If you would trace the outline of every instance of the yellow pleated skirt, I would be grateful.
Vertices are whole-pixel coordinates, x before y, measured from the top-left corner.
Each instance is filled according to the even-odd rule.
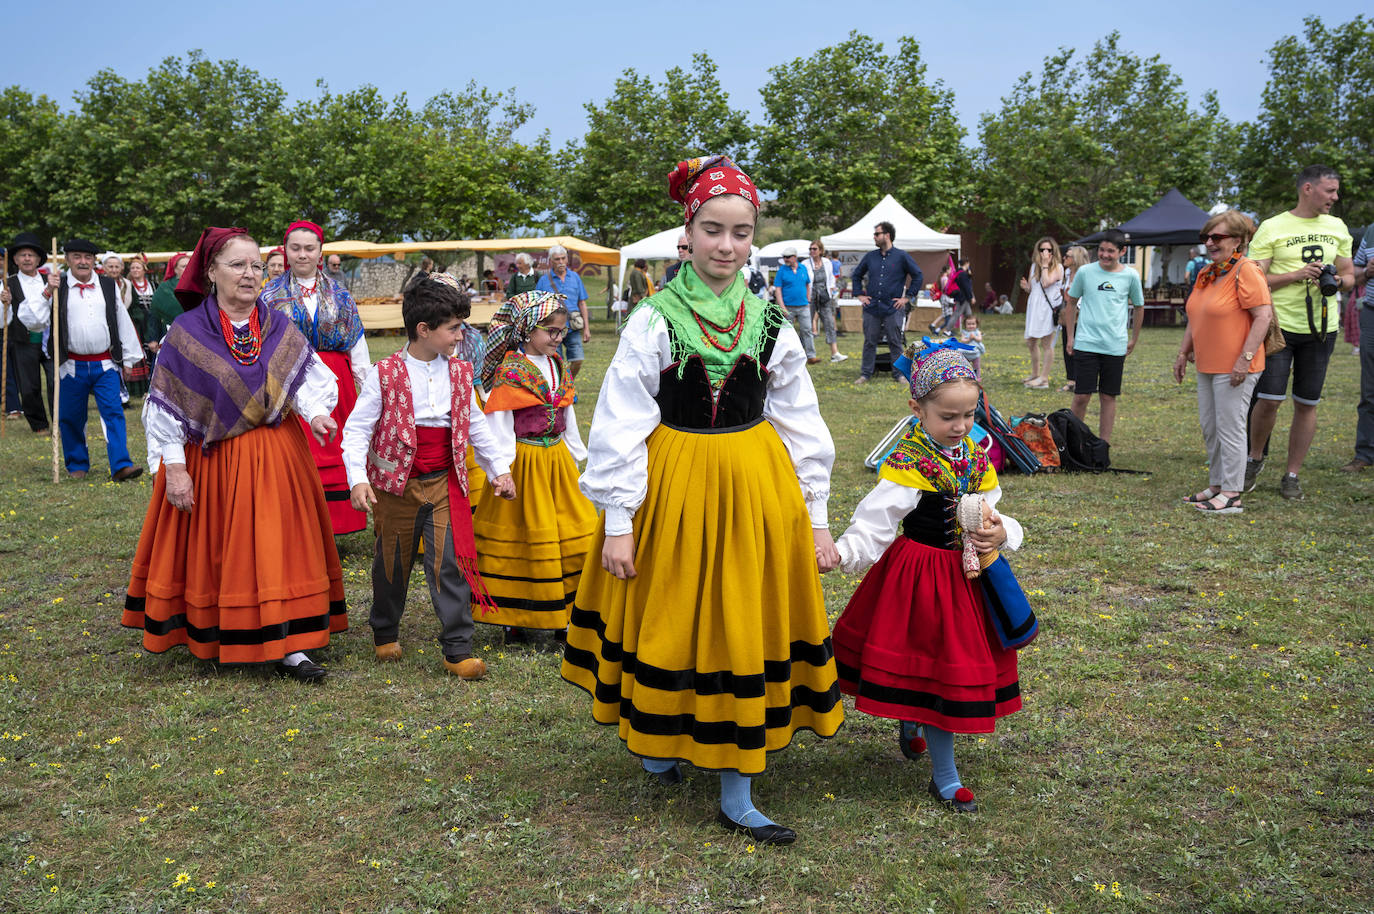
[[[469,492],[468,497],[470,508],[475,512],[481,501],[488,493],[488,478],[477,461],[473,447],[469,444],[466,449],[465,460]]]
[[[598,530],[574,605],[562,669],[563,678],[591,693],[594,720],[617,727],[630,752],[647,758],[684,760],[700,768],[758,774],[764,770],[767,753],[786,747],[800,728],[830,738],[842,723],[843,713],[809,518],[788,454],[772,425],[762,422],[740,431],[699,434],[660,426],[648,438],[648,493],[634,520],[636,577],[621,581],[599,566],[605,530]]]
[[[566,445],[561,441],[547,448],[518,441],[511,472],[518,496],[510,501],[486,492],[472,517],[480,574],[498,610],[494,613],[474,613],[475,622],[559,631],[567,626],[570,610],[598,521],[595,508],[578,487],[578,468]]]

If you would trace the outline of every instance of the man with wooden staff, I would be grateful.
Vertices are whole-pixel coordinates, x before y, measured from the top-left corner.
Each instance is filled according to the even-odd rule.
[[[128,451],[125,420],[120,397],[120,379],[143,357],[132,322],[121,305],[112,279],[94,274],[95,257],[99,250],[90,240],[70,239],[63,248],[69,270],[64,277],[55,271],[50,275],[47,294],[35,304],[26,299],[19,317],[30,330],[40,330],[50,325],[52,318],[51,295],[57,294],[57,328],[52,345],[57,354],[59,388],[57,408],[65,468],[72,478],[85,479],[90,467],[85,431],[90,398],[93,394],[106,431],[108,460],[114,481],[136,479],[144,470],[134,465]]]
[[[18,269],[7,277],[0,289],[0,299],[7,311],[7,348],[8,370],[15,376],[25,417],[34,433],[43,436],[50,435],[49,421],[43,398],[43,378],[46,373],[49,405],[52,397],[51,365],[44,357],[41,332],[31,332],[19,315],[28,302],[33,309],[45,298],[48,280],[39,270],[48,258],[36,235],[26,232],[18,234],[6,251],[9,264]]]

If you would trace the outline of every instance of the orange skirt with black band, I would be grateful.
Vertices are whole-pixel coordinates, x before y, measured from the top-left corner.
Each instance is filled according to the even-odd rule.
[[[348,628],[341,569],[322,485],[301,425],[291,417],[275,427],[261,427],[216,444],[207,456],[195,445],[186,446],[186,468],[192,479],[194,504],[189,514],[175,509],[166,499],[166,468],[159,470],[135,554],[122,625],[143,630],[143,647],[157,653],[185,644],[195,657],[229,663],[276,662],[292,652],[324,647],[332,634]]]

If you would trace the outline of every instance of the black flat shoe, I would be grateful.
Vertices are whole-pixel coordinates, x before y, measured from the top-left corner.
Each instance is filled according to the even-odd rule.
[[[944,798],[940,793],[932,777],[928,784],[928,792],[943,805],[956,812],[963,813],[976,813],[978,808],[971,790],[961,786],[955,793],[953,798]]]
[[[755,828],[738,823],[729,818],[723,811],[718,811],[717,822],[728,831],[749,835],[756,843],[768,845],[789,845],[796,840],[796,833],[792,829],[779,825],[773,824]]]
[[[661,786],[670,787],[679,785],[685,780],[680,765],[675,763],[672,767],[664,771],[658,772],[651,772],[645,769],[648,774]]]
[[[325,668],[307,659],[293,666],[289,666],[283,663],[278,663],[275,668],[275,675],[282,677],[289,677],[301,682],[311,683],[321,681],[327,674]]]
[[[910,738],[906,734],[906,722],[898,721],[898,742],[902,753],[907,760],[918,761],[926,751],[927,744],[918,727],[912,727]]]

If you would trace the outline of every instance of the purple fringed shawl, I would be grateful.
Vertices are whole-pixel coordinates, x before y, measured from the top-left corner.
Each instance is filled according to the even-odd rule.
[[[274,426],[282,421],[305,377],[311,351],[308,341],[286,315],[258,303],[257,308],[263,336],[261,354],[252,365],[241,365],[233,358],[220,330],[218,304],[212,295],[199,305],[177,317],[162,344],[147,399],[179,420],[189,438],[208,452],[212,445],[263,425]]]

